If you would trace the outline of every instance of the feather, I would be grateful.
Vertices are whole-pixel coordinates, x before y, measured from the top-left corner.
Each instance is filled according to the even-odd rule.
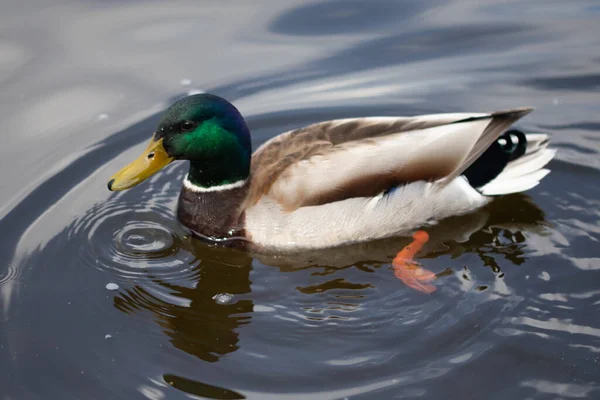
[[[373,197],[392,187],[418,181],[435,181],[447,176],[457,169],[489,121],[478,120],[457,124],[450,124],[437,127],[395,134],[373,140],[365,139],[333,147],[327,152],[303,160],[289,167],[272,186],[268,193],[289,211],[304,206],[320,205],[355,197]]]
[[[515,122],[532,111],[532,108],[522,108],[491,113],[491,120],[485,130],[460,167],[457,169],[445,179],[446,182],[450,182],[455,178],[460,175],[483,154],[488,147],[509,127]]]
[[[501,174],[494,179],[498,181],[507,180],[510,178],[526,175],[536,171],[542,168],[549,163],[556,153],[556,149],[544,149],[535,153],[523,156],[515,160],[508,163]]]
[[[541,169],[532,173],[507,180],[495,180],[489,183],[479,190],[485,196],[492,196],[499,195],[522,192],[523,191],[528,190],[538,185],[540,180],[547,175],[551,171],[548,169]]]
[[[446,185],[420,181],[402,186],[390,194],[366,198],[352,198],[333,203],[316,206],[301,207],[292,212],[287,212],[275,201],[266,195],[255,205],[246,210],[246,229],[253,242],[258,243],[265,248],[281,251],[292,251],[308,248],[323,248],[409,233],[414,227],[423,226],[450,216],[466,214],[486,204],[491,201],[469,185],[466,179],[460,177]]]
[[[527,133],[526,136],[527,141],[527,145],[525,154],[530,154],[543,149],[547,147],[549,143],[549,135],[541,133]]]
[[[544,134],[531,134],[529,133],[525,135],[527,142],[526,150],[524,155],[508,163],[502,172],[494,179],[480,188],[481,193],[488,196],[521,192],[532,188],[536,186],[542,178],[546,176],[551,170],[542,168],[552,160],[556,153],[556,149],[547,149],[548,141],[548,136]]]
[[[351,198],[375,196],[392,187],[418,181],[433,181],[442,180],[446,183],[457,177],[515,121],[531,109],[518,109],[488,114],[443,114],[396,118],[388,117],[336,120],[313,125],[283,134],[267,142],[257,150],[252,159],[252,180],[248,205],[255,204],[264,194],[274,199],[287,211],[292,211],[300,207],[320,205]]]
[[[409,117],[381,117],[355,118],[327,121],[311,125],[284,133],[273,138],[263,144],[253,153],[251,168],[252,184],[250,188],[247,205],[255,204],[262,196],[269,192],[272,185],[287,168],[294,164],[319,153],[326,153],[328,149],[347,143],[360,141],[366,139],[374,139],[398,133],[444,125],[469,118],[487,115],[483,114],[451,113],[449,114],[438,114]]]

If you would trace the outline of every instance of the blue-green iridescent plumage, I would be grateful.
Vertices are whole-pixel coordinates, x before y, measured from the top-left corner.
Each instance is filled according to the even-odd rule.
[[[180,100],[173,104],[166,112],[162,118],[155,134],[155,139],[163,138],[163,145],[168,154],[177,159],[190,160],[190,170],[188,178],[193,184],[203,187],[208,187],[232,183],[246,179],[250,174],[251,143],[249,130],[243,118],[239,112],[232,104],[217,96],[209,94],[197,94]]]

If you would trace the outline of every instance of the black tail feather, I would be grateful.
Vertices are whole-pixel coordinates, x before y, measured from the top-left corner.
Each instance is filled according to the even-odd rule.
[[[527,145],[527,139],[523,132],[513,129],[502,134],[463,174],[468,180],[471,186],[478,188],[483,186],[497,177],[504,169],[508,163],[520,157],[525,153]]]

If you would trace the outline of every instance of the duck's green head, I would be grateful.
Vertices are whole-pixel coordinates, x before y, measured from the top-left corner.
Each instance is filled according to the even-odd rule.
[[[249,176],[251,153],[251,144],[249,131],[243,118],[237,109],[229,102],[217,96],[209,94],[196,94],[178,101],[169,107],[160,121],[157,129],[144,153],[137,159],[112,176],[107,187],[113,191],[128,189],[140,183],[174,160],[190,160],[190,171],[188,179],[194,184],[203,187],[208,187],[232,183],[245,179]]]

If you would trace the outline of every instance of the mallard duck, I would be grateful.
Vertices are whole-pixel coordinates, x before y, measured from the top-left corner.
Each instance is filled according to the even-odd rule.
[[[190,160],[189,173],[184,177],[176,217],[196,236],[216,240],[241,240],[255,249],[284,252],[329,247],[410,233],[416,229],[451,216],[469,213],[487,204],[494,196],[524,191],[536,186],[549,170],[542,168],[555,156],[555,150],[548,149],[548,136],[544,134],[525,134],[516,130],[507,131],[514,122],[530,112],[530,107],[484,114],[466,113],[437,114],[406,117],[374,117],[343,119],[318,123],[284,133],[269,140],[252,153],[250,132],[241,114],[231,103],[215,95],[203,93],[181,99],[167,109],[147,148],[139,158],[115,174],[107,184],[111,191],[125,190],[140,183],[174,160]]]

